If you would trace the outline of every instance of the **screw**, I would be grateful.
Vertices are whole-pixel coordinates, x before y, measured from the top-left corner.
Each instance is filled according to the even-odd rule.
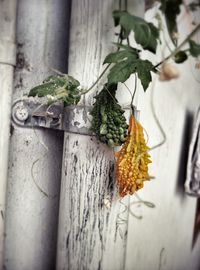
[[[23,105],[20,105],[16,107],[15,112],[14,114],[17,120],[21,122],[25,121],[25,119],[26,121],[29,115],[27,108]]]

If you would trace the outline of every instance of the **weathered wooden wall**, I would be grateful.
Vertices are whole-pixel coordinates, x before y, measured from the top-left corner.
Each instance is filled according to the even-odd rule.
[[[153,116],[151,106],[152,92],[153,90],[153,98],[157,115],[167,137],[164,145],[156,149],[151,152],[153,162],[150,168],[151,175],[156,177],[146,184],[144,189],[138,192],[142,199],[149,201],[155,204],[155,208],[149,208],[142,204],[138,208],[138,204],[131,206],[132,211],[138,215],[142,215],[143,219],[139,220],[131,216],[129,218],[126,269],[135,269],[139,270],[150,269],[171,269],[176,270],[199,269],[200,265],[200,236],[193,250],[192,248],[193,232],[197,199],[186,195],[184,191],[184,185],[186,174],[187,155],[190,137],[192,130],[192,121],[195,114],[200,103],[200,90],[199,83],[200,75],[199,70],[195,70],[195,61],[189,58],[189,61],[183,65],[176,65],[180,72],[180,79],[160,83],[157,79],[145,93],[140,91],[138,99],[138,107],[141,111],[140,118],[148,134],[149,145],[154,146],[162,140],[162,136]],[[192,20],[184,11],[179,18],[179,23],[181,35],[181,41],[191,30],[189,24]],[[156,8],[152,11],[147,12],[146,17],[151,22],[157,10]],[[170,54],[166,46],[162,54],[166,55]],[[130,201],[138,201],[134,197]],[[168,41],[167,35],[165,30],[165,37]],[[199,12],[196,20],[199,21]],[[158,58],[154,61],[159,62]]]
[[[13,0],[6,1],[1,1],[0,6],[0,95],[1,93],[0,102],[0,211],[1,215],[0,222],[0,270],[3,265],[3,250],[4,234],[5,212],[6,191],[7,181],[8,154],[9,152],[10,125],[11,101],[12,97],[13,83],[13,75],[16,55],[15,37],[16,5],[17,1]]]
[[[63,143],[63,134],[55,131],[42,129],[36,130],[14,126],[12,130],[10,153],[6,223],[5,256],[4,262],[6,269],[13,270],[36,270],[55,269],[56,246],[59,196],[61,172],[62,149]],[[66,72],[67,68],[68,27],[69,13],[69,2],[64,0],[55,1],[37,0],[19,0],[17,22],[17,63],[14,82],[15,86],[13,102],[27,94],[30,88],[41,82],[46,77],[53,73],[49,70],[49,66],[59,69]],[[38,184],[49,196],[48,198],[38,189],[33,180],[31,169],[34,162],[39,159],[33,169],[34,177]]]
[[[150,170],[155,179],[145,184],[145,188],[138,193],[142,198],[155,204],[155,208],[150,208],[142,204],[133,204],[137,199],[132,196],[130,206],[133,213],[144,218],[138,219],[131,214],[124,213],[125,222],[122,222],[123,238],[117,231],[117,217],[122,209],[119,201],[113,200],[110,209],[103,208],[103,200],[109,193],[108,187],[109,175],[109,169],[112,163],[112,154],[106,151],[103,146],[90,137],[67,133],[65,139],[62,182],[61,191],[58,246],[57,269],[134,269],[138,270],[147,269],[199,269],[199,255],[200,245],[199,240],[194,249],[191,249],[195,214],[196,200],[184,194],[185,169],[187,158],[188,138],[191,131],[191,122],[188,112],[193,115],[199,104],[200,97],[199,86],[190,71],[195,67],[191,61],[181,69],[181,76],[180,80],[164,83],[156,83],[152,85],[155,89],[155,108],[166,133],[167,139],[165,144],[152,152],[152,159],[153,163]],[[100,65],[105,55],[111,48],[108,44],[114,39],[111,35],[112,22],[108,19],[113,7],[112,2],[98,1],[88,1],[84,3],[73,1],[72,10],[70,49],[69,72],[87,86],[91,84],[95,74],[99,74]],[[141,113],[141,120],[148,132],[150,146],[157,144],[162,138],[150,108],[151,86],[147,93],[143,94],[140,88],[137,103]],[[182,19],[183,26],[181,30],[183,35],[190,31],[188,24]],[[152,21],[152,13],[148,13],[148,18]],[[119,100],[127,100],[119,95]],[[112,199],[112,192],[108,198]],[[88,98],[89,105],[92,100]],[[127,198],[126,204],[130,205]],[[116,232],[118,238],[114,238]]]
[[[144,270],[149,269],[198,270],[200,265],[199,257],[200,241],[191,249],[196,200],[185,195],[183,190],[189,133],[191,132],[191,118],[198,107],[200,98],[199,85],[194,79],[194,74],[199,79],[199,73],[194,70],[194,62],[190,61],[181,70],[181,79],[167,83],[155,82],[155,108],[167,136],[167,141],[163,146],[151,152],[152,156],[151,174],[157,178],[145,184],[145,188],[137,193],[145,200],[155,204],[155,208],[150,208],[142,204],[131,204],[131,209],[135,215],[142,215],[143,219],[138,219],[126,211],[123,203],[127,205],[137,200],[134,196],[119,202],[115,193],[113,174],[113,153],[100,143],[93,137],[66,133],[63,151],[63,166],[61,187],[57,257],[57,269],[99,269],[108,270],[117,269]],[[55,269],[58,208],[62,151],[62,136],[55,132],[47,130],[36,131],[38,135],[32,130],[24,129],[15,126],[11,139],[6,232],[5,267],[10,270]],[[18,63],[16,71],[14,100],[22,97],[31,87],[39,82],[50,73],[44,61],[44,51],[51,66],[66,70],[68,4],[65,0],[53,1],[38,0],[32,1],[20,0],[18,12]],[[113,34],[112,10],[118,7],[118,1],[89,0],[85,1],[72,0],[72,5],[70,39],[69,74],[80,80],[84,87],[90,86],[102,70],[102,63],[106,54],[113,50],[112,41],[116,38]],[[149,136],[149,146],[155,145],[162,139],[150,107],[151,87],[145,95],[140,88],[136,103],[141,111],[140,118]],[[57,194],[56,199],[46,198],[34,184],[31,174],[32,163],[39,158],[34,168],[34,174],[40,186],[50,194]],[[143,1],[128,1],[129,7],[134,14],[142,16],[144,9]],[[188,22],[183,20],[182,34],[187,31]],[[123,104],[127,104],[127,97],[118,95]],[[91,105],[92,97],[87,95],[86,102]],[[105,203],[111,200],[111,208],[106,208]],[[48,153],[39,141],[44,142],[48,149]],[[147,18],[151,19],[153,13],[148,13]],[[131,79],[129,86],[134,85]],[[44,35],[48,27],[48,34]],[[102,83],[97,88],[101,89]]]
[[[126,256],[127,228],[128,212],[124,211],[125,207],[123,204],[128,206],[129,202],[129,197],[120,202],[117,192],[114,177],[114,158],[113,151],[97,141],[94,137],[65,133],[62,179],[60,200],[59,229],[57,255],[57,269],[124,269]],[[70,38],[69,63],[69,74],[76,78],[86,87],[90,86],[96,79],[103,69],[102,64],[105,57],[115,47],[111,44],[115,39],[113,28],[112,11],[119,8],[119,1],[106,1],[100,0],[82,2],[75,0],[72,3]],[[133,13],[137,15],[143,16],[144,9],[141,1],[135,1],[129,6]],[[85,101],[87,105],[93,104],[92,94],[88,93]],[[112,204],[108,210],[104,204],[107,199]],[[123,100],[130,96],[125,90]],[[95,90],[102,88],[102,81]],[[80,126],[84,125],[84,120],[80,119]],[[124,9],[124,1],[122,1],[123,7]]]

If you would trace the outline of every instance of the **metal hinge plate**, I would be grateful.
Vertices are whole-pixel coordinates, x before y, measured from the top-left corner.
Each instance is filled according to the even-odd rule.
[[[36,99],[32,98],[28,98],[26,99],[18,100],[13,104],[12,111],[12,121],[17,125],[23,127],[40,127],[54,129],[69,132],[88,135],[94,135],[90,129],[91,124],[91,117],[89,113],[91,108],[88,106],[70,106],[64,107],[63,103],[56,103],[52,105],[47,105],[42,103]]]

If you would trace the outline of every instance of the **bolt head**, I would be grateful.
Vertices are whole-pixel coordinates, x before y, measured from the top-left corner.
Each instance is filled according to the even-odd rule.
[[[18,121],[23,122],[26,120],[27,120],[27,119],[29,115],[28,110],[24,105],[21,105],[17,107],[15,111],[15,116]]]

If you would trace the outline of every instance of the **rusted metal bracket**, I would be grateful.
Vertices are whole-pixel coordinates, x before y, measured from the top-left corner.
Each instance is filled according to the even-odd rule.
[[[56,103],[52,105],[47,105],[46,102],[44,103],[33,98],[28,98],[26,99],[18,100],[13,104],[12,111],[12,121],[17,125],[23,127],[40,127],[53,129],[80,134],[86,135],[90,135],[90,136],[94,135],[90,129],[91,123],[91,117],[89,113],[91,108],[88,106],[70,106],[64,107],[63,103]]]
[[[21,127],[27,127],[31,128],[36,127],[40,127],[59,130],[84,135],[94,136],[96,135],[90,130],[92,117],[91,117],[90,113],[92,106],[86,106],[82,105],[70,106],[64,107],[63,102],[58,102],[51,105],[47,105],[47,98],[35,98],[31,97],[19,100],[18,100],[13,104],[12,109],[12,119],[13,123]],[[133,110],[134,115],[138,121],[140,112],[135,106]],[[130,107],[124,107],[125,111],[130,112]]]
[[[188,161],[187,166],[187,176],[185,184],[185,189],[188,194],[193,196],[200,197],[200,107],[199,107],[196,118],[193,131],[192,138],[189,149]]]

